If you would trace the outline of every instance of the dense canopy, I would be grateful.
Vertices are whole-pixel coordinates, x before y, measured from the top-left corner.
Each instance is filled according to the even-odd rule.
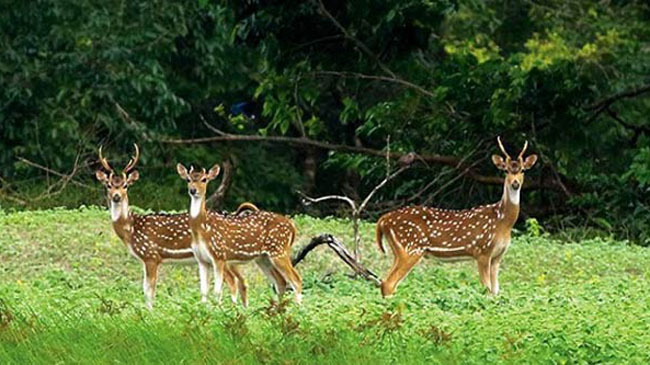
[[[378,191],[366,213],[370,217],[400,205],[420,203],[448,207],[464,207],[498,200],[500,194],[499,175],[489,156],[499,151],[495,139],[500,134],[513,155],[528,141],[541,160],[527,176],[522,214],[542,220],[545,227],[590,227],[628,237],[642,244],[650,243],[649,200],[650,163],[650,6],[644,1],[535,0],[529,1],[432,0],[352,1],[152,1],[41,0],[11,2],[0,6],[0,205],[20,208],[102,202],[103,194],[92,177],[100,144],[116,162],[126,162],[134,141],[141,145],[139,206],[154,209],[183,209],[187,200],[173,166],[179,161],[205,166],[229,160],[233,173],[224,207],[231,208],[246,199],[268,209],[294,213],[302,209],[296,189],[315,195],[334,193],[362,199],[386,174],[385,150],[389,145],[394,169],[405,153],[416,153],[412,167]],[[220,138],[202,143],[169,143],[216,136]],[[325,214],[335,206],[317,206]],[[241,141],[241,136],[258,136]]]

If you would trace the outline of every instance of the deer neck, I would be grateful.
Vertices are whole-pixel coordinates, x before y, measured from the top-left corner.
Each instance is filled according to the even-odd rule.
[[[115,231],[118,236],[123,242],[128,243],[131,234],[132,228],[132,218],[129,211],[128,199],[126,196],[124,199],[117,203],[111,200],[110,202],[111,220],[112,218],[113,227]]]
[[[198,198],[191,196],[190,208],[189,213],[189,217],[190,223],[194,226],[199,226],[207,220],[207,214],[205,206],[205,199],[202,197]]]
[[[505,181],[503,195],[501,200],[500,205],[502,216],[501,222],[507,227],[512,228],[517,221],[520,209],[520,200],[521,188],[517,190],[512,189]]]

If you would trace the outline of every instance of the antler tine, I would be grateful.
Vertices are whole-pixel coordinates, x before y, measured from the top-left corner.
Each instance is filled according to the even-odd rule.
[[[128,164],[127,165],[124,170],[125,173],[127,173],[133,169],[137,163],[139,159],[139,154],[140,156],[138,145],[134,143],[135,151],[135,152],[134,156],[130,159]]]
[[[526,140],[523,148],[520,153],[518,157],[519,160],[522,160],[523,158],[523,156],[528,146],[528,141]]]
[[[500,136],[497,137],[498,144],[503,154],[507,157],[511,159],[510,155],[507,153],[501,141]]]
[[[192,174],[194,170],[194,166],[192,165],[190,165],[189,175],[190,174]]]
[[[100,146],[98,153],[99,155],[99,160],[101,164],[107,171],[112,173],[114,171],[112,167],[111,167],[106,159],[102,155],[102,150],[103,146]]]

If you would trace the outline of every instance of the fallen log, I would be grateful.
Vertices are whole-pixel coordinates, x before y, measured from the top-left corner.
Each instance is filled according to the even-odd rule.
[[[321,245],[325,244],[336,253],[338,257],[358,275],[374,284],[378,287],[381,285],[381,280],[377,275],[357,261],[354,258],[340,241],[330,234],[323,234],[312,238],[309,244],[302,248],[292,260],[293,267],[295,266],[303,260],[312,250]]]

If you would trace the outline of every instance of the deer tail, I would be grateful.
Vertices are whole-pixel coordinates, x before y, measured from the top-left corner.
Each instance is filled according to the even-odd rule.
[[[377,222],[376,229],[376,242],[380,251],[384,254],[385,254],[385,250],[383,244],[383,239],[382,241],[383,235],[383,229],[382,225],[383,221],[381,217]]]
[[[254,211],[259,211],[259,210],[253,203],[249,202],[243,202],[245,203],[240,204],[235,213],[234,214],[234,215],[238,215],[243,212],[247,210]]]

